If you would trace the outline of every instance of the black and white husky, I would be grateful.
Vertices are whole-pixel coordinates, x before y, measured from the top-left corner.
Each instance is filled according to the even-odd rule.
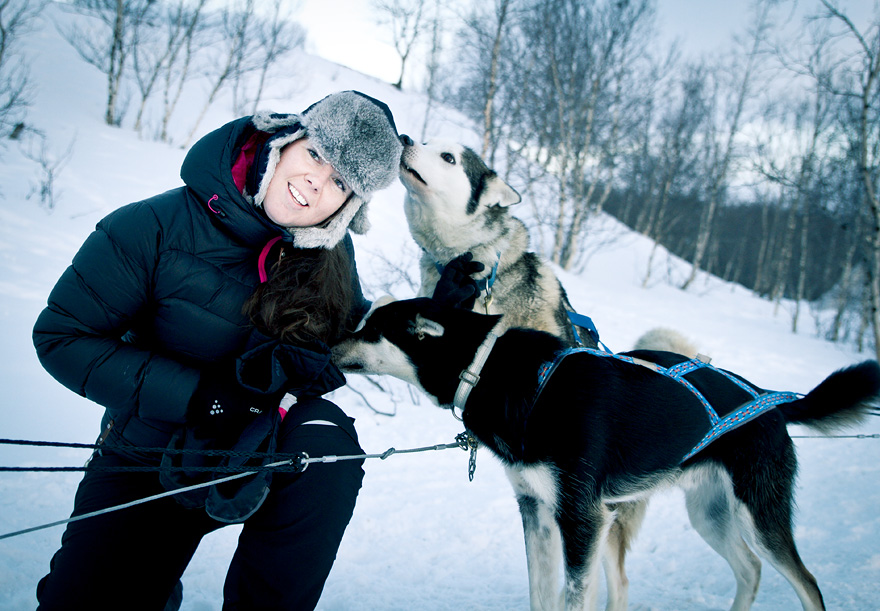
[[[872,360],[834,373],[806,396],[789,394],[782,403],[701,447],[712,428],[708,408],[680,381],[664,373],[678,368],[721,417],[764,392],[741,378],[670,352],[642,350],[620,355],[602,355],[596,351],[580,351],[553,362],[565,345],[549,333],[517,328],[494,335],[499,317],[439,306],[425,298],[390,303],[374,310],[358,333],[334,347],[334,361],[346,372],[390,374],[420,387],[442,407],[459,406],[466,428],[504,463],[518,499],[525,535],[532,609],[582,609],[595,607],[598,571],[606,536],[620,502],[644,498],[659,487],[676,484],[684,490],[690,521],[697,532],[731,565],[738,585],[732,609],[745,610],[753,604],[758,588],[761,564],[755,552],[768,560],[793,586],[805,610],[825,609],[816,581],[800,560],[792,534],[792,511],[796,456],[786,425],[793,422],[828,430],[857,423],[874,411],[880,386],[880,366]],[[608,609],[627,608],[626,579],[608,585]],[[557,580],[560,560],[564,568],[564,589],[560,593]],[[540,382],[547,363],[554,363],[551,374]],[[615,562],[614,555],[605,554],[605,562]]]
[[[481,289],[481,298],[474,304],[474,310],[482,313],[504,315],[502,326],[534,328],[557,335],[570,344],[575,344],[575,336],[567,313],[573,309],[561,284],[550,267],[537,254],[529,251],[529,235],[524,223],[509,213],[509,207],[522,201],[519,193],[506,183],[471,149],[455,142],[439,140],[420,145],[403,134],[404,151],[401,158],[400,179],[407,191],[404,208],[411,234],[423,251],[420,262],[421,282],[418,296],[431,296],[444,266],[460,255],[471,251],[475,261],[482,262],[486,269],[474,276]],[[582,342],[595,346],[588,333],[579,331]]]

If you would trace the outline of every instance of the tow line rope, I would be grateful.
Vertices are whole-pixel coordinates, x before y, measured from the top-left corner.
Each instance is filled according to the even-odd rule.
[[[311,458],[304,452],[292,454],[229,451],[225,450],[189,450],[161,448],[123,448],[143,452],[163,452],[177,454],[195,454],[221,456],[244,456],[258,458],[287,456],[288,457],[265,465],[244,466],[232,468],[195,467],[191,468],[173,467],[119,467],[103,469],[86,465],[82,467],[0,467],[0,471],[79,471],[92,470],[139,471],[187,470],[196,471],[237,472],[228,476],[161,493],[104,509],[37,526],[0,535],[0,540],[97,516],[178,494],[228,482],[266,470],[303,472],[311,463],[333,463],[346,460],[379,459],[384,460],[394,454],[406,454],[459,448],[472,453],[469,463],[469,478],[473,479],[474,463],[477,441],[468,430],[457,435],[453,443],[398,450],[392,447],[380,454],[330,455]],[[92,444],[0,439],[0,444],[78,448],[85,449],[114,449],[114,446]]]

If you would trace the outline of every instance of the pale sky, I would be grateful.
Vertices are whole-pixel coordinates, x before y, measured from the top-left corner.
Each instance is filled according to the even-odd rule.
[[[301,9],[292,16],[308,30],[307,51],[388,82],[395,82],[399,74],[399,57],[390,42],[390,37],[379,31],[369,0],[300,0]]]
[[[369,0],[300,0],[300,9],[292,16],[308,30],[307,51],[389,82],[396,82],[399,72],[399,57],[390,43],[390,36],[376,24],[375,15]],[[658,0],[658,25],[665,39],[679,38],[684,52],[697,54],[721,49],[729,45],[735,32],[743,33],[748,22],[751,0]],[[873,6],[879,0],[837,0],[837,4],[859,24],[864,24]],[[798,15],[815,11],[819,4],[817,0],[798,0],[797,5]],[[790,2],[785,5],[789,10],[796,3]]]

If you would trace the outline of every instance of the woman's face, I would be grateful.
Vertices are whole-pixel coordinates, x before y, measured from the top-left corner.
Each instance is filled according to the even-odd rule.
[[[316,150],[310,146],[308,138],[303,138],[284,147],[281,152],[279,161],[268,186],[266,195],[263,202],[263,207],[268,217],[277,224],[284,227],[307,227],[320,224],[343,206],[351,192],[349,186],[345,183],[332,165],[319,156]]]

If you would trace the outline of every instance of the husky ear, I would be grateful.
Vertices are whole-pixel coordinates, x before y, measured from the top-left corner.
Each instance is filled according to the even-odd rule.
[[[367,320],[377,309],[397,300],[392,295],[384,295],[374,301],[368,311],[361,320],[355,329],[355,332],[362,330],[365,325]]]
[[[519,193],[503,181],[498,175],[493,173],[492,175],[486,178],[483,192],[480,196],[480,205],[488,207],[496,206],[505,207],[516,204],[521,202],[521,197]]]
[[[421,314],[417,314],[414,322],[410,328],[411,333],[421,339],[423,339],[426,335],[434,337],[441,337],[444,335],[445,331],[444,327],[438,322],[425,318]]]

